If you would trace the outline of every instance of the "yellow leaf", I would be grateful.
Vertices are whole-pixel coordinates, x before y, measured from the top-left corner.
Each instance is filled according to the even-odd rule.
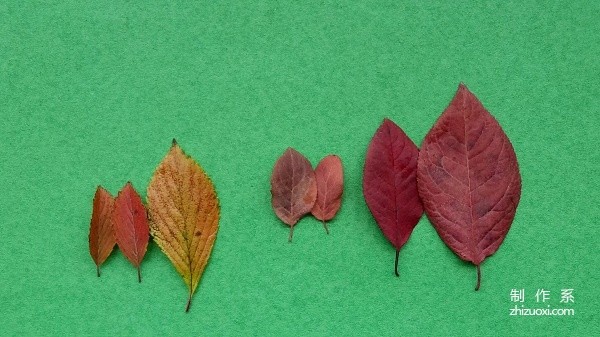
[[[197,287],[213,247],[218,229],[219,213],[219,204],[213,184],[202,168],[190,157],[184,153],[174,139],[173,144],[166,156],[157,168],[149,184],[147,193],[148,205],[151,220],[150,225],[150,230],[154,240],[171,261],[188,286],[189,296],[186,308],[186,313],[189,309],[192,296]]]

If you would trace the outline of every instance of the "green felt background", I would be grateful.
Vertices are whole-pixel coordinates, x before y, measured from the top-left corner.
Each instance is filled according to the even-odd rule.
[[[402,1],[197,2],[181,1],[62,1],[26,2],[9,1],[0,3],[0,332],[4,335],[388,335],[599,335],[599,208],[600,4],[594,1],[526,1],[409,3]],[[463,81],[496,117],[512,141],[520,163],[523,182],[522,198],[513,226],[500,250],[483,264],[482,290],[474,293],[475,267],[462,262],[445,246],[425,216],[400,254],[400,279],[392,276],[394,250],[381,234],[362,198],[361,175],[367,144],[384,116],[395,120],[418,145]],[[143,192],[174,137],[205,169],[214,180],[222,206],[221,231],[189,314],[183,313],[187,288],[155,243],[151,243],[142,267],[144,282],[138,285],[134,269],[116,249],[96,277],[87,242],[92,196],[99,183],[115,194],[128,179]],[[296,226],[294,243],[287,243],[288,228],[278,221],[270,207],[269,178],[275,159],[289,146],[295,147],[314,163],[331,152],[342,157],[346,172],[345,200],[328,237],[315,219],[306,217]],[[526,307],[547,307],[533,298],[538,287],[551,290],[550,306],[576,309],[575,317],[510,317],[510,292],[513,288],[526,290]],[[574,288],[575,304],[559,304],[561,288]]]

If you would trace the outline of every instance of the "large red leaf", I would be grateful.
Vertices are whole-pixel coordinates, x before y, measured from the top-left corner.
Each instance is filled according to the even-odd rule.
[[[343,190],[343,168],[342,163],[339,157],[335,155],[328,155],[320,161],[315,170],[315,176],[317,187],[317,198],[311,212],[316,218],[322,221],[328,235],[329,231],[326,222],[332,219],[338,211],[341,205],[341,201]]]
[[[92,216],[90,224],[89,241],[89,245],[90,253],[97,267],[97,276],[100,277],[100,266],[111,253],[115,244],[115,235],[113,225],[113,219],[114,199],[109,192],[100,186],[98,186],[93,201],[93,207]]]
[[[477,266],[477,291],[480,285],[480,265],[486,257],[494,253],[503,241],[512,223],[520,197],[521,181],[516,156],[511,143],[499,124],[480,102],[465,86],[461,84],[454,98],[426,136],[421,149],[418,165],[418,187],[427,215],[441,238],[461,259],[471,262]]]
[[[116,238],[119,248],[131,263],[136,267],[138,274],[138,281],[141,282],[141,276],[140,265],[146,252],[149,239],[149,228],[146,209],[143,204],[141,198],[129,181],[119,193],[115,200],[114,222]]]
[[[272,175],[271,180],[272,206],[277,216],[285,223],[290,226],[289,242],[292,240],[294,226],[301,217],[310,212],[315,202],[317,195],[317,190],[314,172],[310,163],[302,154],[292,148],[288,148],[275,164]]]
[[[368,147],[365,163],[363,181],[363,193],[366,202],[377,223],[385,236],[396,247],[395,274],[399,275],[397,270],[399,251],[406,242],[423,213],[423,207],[418,195],[416,175],[418,152],[417,147],[395,123],[385,118],[383,122],[377,130]]]

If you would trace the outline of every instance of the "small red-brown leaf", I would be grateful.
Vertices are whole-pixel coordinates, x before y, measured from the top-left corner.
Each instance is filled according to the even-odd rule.
[[[335,155],[329,155],[322,159],[315,169],[315,176],[317,188],[317,198],[311,212],[316,218],[322,221],[328,235],[329,231],[326,222],[332,219],[336,214],[340,208],[343,191],[343,168],[342,163],[339,157]]]
[[[105,261],[112,251],[116,242],[113,224],[113,219],[114,199],[109,192],[100,186],[98,186],[93,200],[93,206],[92,217],[90,222],[89,245],[90,253],[97,267],[97,276],[100,277],[100,265]]]
[[[116,238],[117,243],[120,249],[127,258],[136,268],[138,272],[138,281],[141,282],[141,276],[140,265],[146,252],[149,239],[149,228],[146,208],[145,208],[139,195],[129,181],[118,194],[115,201],[114,222]]]
[[[393,122],[386,118],[376,132],[369,145],[366,156],[363,179],[363,192],[365,200],[372,214],[383,233],[396,249],[395,268],[395,275],[399,275],[397,271],[399,251],[408,239],[423,213],[423,207],[418,194],[416,177],[418,150],[416,146],[404,132]]]
[[[496,252],[506,235],[512,223],[520,197],[521,180],[515,152],[508,138],[497,121],[465,86],[461,84],[454,98],[426,136],[422,146],[418,164],[418,188],[428,217],[442,239],[452,251],[462,259],[473,263],[477,268],[477,291],[480,285],[480,265],[486,257]]]
[[[310,212],[315,202],[317,195],[317,189],[314,171],[309,161],[301,154],[292,148],[288,148],[275,164],[271,178],[272,207],[278,217],[285,223],[290,226],[289,242],[292,240],[294,226],[302,216]]]

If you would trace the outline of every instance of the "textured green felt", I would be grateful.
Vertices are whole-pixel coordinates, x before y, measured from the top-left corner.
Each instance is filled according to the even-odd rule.
[[[368,335],[384,336],[439,335],[598,335],[600,322],[598,254],[600,81],[599,1],[503,1],[489,2],[447,1],[425,4],[421,1],[279,1],[89,1],[2,1],[0,8],[0,331],[2,335],[144,335],[229,336]],[[400,279],[393,276],[394,250],[378,229],[362,198],[361,175],[367,143],[384,117],[392,118],[418,145],[463,81],[496,117],[512,141],[519,160],[523,181],[522,197],[513,226],[499,251],[482,265],[482,288],[474,293],[475,267],[460,260],[445,246],[425,216],[400,254]],[[117,249],[112,253],[97,279],[87,242],[92,197],[98,183],[114,193],[129,179],[144,195],[154,169],[166,153],[173,138],[204,167],[214,181],[223,209],[217,242],[189,313],[185,315],[186,287],[154,242],[142,264],[144,282],[138,285],[135,270]],[[270,207],[269,178],[275,159],[290,145],[316,163],[325,155],[336,152],[344,161],[346,189],[341,211],[331,223],[329,237],[314,218],[305,218],[296,226],[293,244],[287,242],[288,228],[278,221]],[[575,308],[574,317],[510,317],[512,288],[526,290],[525,307]],[[536,303],[534,294],[539,287],[552,291],[549,303]],[[561,288],[574,288],[575,303],[559,303]]]

